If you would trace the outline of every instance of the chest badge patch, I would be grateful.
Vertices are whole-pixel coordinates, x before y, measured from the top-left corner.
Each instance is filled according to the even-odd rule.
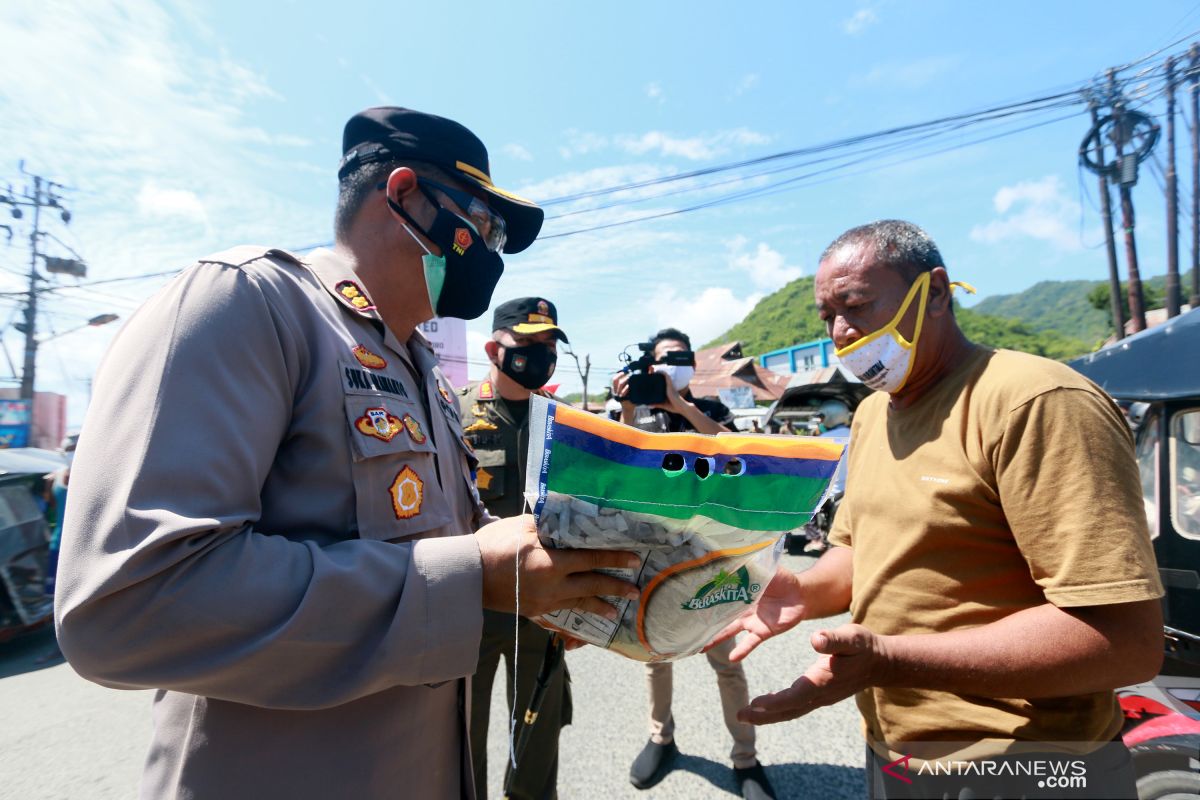
[[[389,442],[404,429],[405,425],[401,421],[387,412],[384,407],[367,408],[364,415],[356,420],[355,424],[356,430],[365,435]]]
[[[494,391],[491,382],[486,380],[480,384],[479,388],[478,397],[484,400],[490,400],[494,399]]]
[[[464,429],[464,433],[467,434],[482,431],[493,431],[498,429],[498,426],[494,424],[481,419],[480,418]]]
[[[422,444],[426,441],[427,437],[421,428],[417,420],[409,414],[405,414],[403,418],[403,424],[409,435],[415,443]]]
[[[477,485],[480,490],[488,490],[494,478],[486,469],[481,468],[477,470],[476,479]]]
[[[368,350],[365,346],[358,344],[352,348],[352,353],[361,365],[369,369],[377,370],[386,368],[387,362],[384,358]]]
[[[409,519],[420,513],[423,500],[423,483],[414,470],[409,466],[405,466],[397,475],[389,488],[389,492],[395,517],[400,520]]]
[[[373,310],[375,307],[360,287],[354,281],[344,280],[335,285],[335,290],[350,303],[351,306],[360,311],[364,311]]]
[[[465,254],[465,251],[472,245],[472,240],[469,232],[464,228],[459,228],[455,230],[453,250],[460,255]]]

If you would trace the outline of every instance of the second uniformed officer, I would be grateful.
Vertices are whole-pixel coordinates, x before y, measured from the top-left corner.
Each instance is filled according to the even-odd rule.
[[[555,372],[557,340],[569,341],[558,325],[556,307],[544,298],[526,297],[504,302],[494,311],[492,340],[484,345],[491,367],[487,378],[460,391],[460,410],[465,435],[478,457],[477,482],[480,494],[491,516],[508,517],[522,514],[530,395],[551,396],[542,388]],[[516,708],[526,708],[551,633],[526,619],[517,620],[512,613],[485,611],[479,661],[473,684],[470,728],[476,787],[483,798],[487,784],[487,736],[492,685],[501,659],[505,659],[510,715],[513,707],[513,653],[519,644]],[[561,727],[570,723],[571,705],[565,662],[553,675],[516,775],[511,777],[509,798],[555,798],[558,761],[558,738]],[[506,783],[512,768],[506,766]]]

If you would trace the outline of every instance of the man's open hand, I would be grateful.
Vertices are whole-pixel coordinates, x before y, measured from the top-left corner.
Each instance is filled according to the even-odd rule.
[[[739,721],[757,725],[781,722],[798,718],[817,708],[834,704],[872,685],[877,685],[886,668],[885,638],[877,636],[861,625],[847,624],[832,630],[815,632],[811,640],[813,648],[820,656],[790,688],[753,699],[748,707],[738,712]]]
[[[781,566],[756,603],[741,616],[718,633],[705,649],[706,650],[742,632],[748,633],[738,641],[730,656],[731,661],[737,662],[744,658],[765,640],[791,629],[804,618],[804,604],[796,574]]]

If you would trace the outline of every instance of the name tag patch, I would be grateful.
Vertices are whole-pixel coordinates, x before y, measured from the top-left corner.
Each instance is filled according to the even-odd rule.
[[[400,381],[390,376],[369,371],[357,365],[342,362],[343,380],[345,390],[350,393],[379,392],[408,399],[409,393]]]

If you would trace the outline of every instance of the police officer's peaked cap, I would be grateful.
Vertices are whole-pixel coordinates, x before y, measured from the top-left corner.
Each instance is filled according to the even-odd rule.
[[[369,108],[353,116],[346,124],[343,137],[343,155],[338,173],[339,181],[365,164],[397,160],[419,161],[435,165],[483,191],[490,206],[504,218],[507,230],[506,253],[517,253],[527,248],[537,238],[545,213],[534,203],[495,186],[490,178],[488,152],[482,142],[467,128],[452,120],[403,108],[388,106]]]
[[[567,336],[557,325],[557,311],[555,305],[544,298],[534,297],[522,297],[500,304],[495,310],[493,317],[493,331],[505,329],[527,335],[549,330],[553,330],[555,338],[569,343]]]

